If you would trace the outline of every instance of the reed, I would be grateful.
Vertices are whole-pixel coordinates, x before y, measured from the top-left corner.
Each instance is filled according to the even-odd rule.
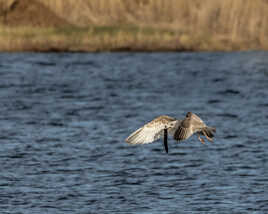
[[[267,23],[268,13],[268,0],[201,0],[111,0],[30,0],[33,2],[37,2],[52,13],[59,17],[59,22],[54,26],[46,28],[48,29],[39,28],[28,23],[29,27],[20,26],[13,29],[7,25],[0,26],[0,48],[6,45],[2,38],[6,38],[16,40],[20,44],[25,44],[30,41],[30,37],[47,47],[59,45],[59,47],[71,50],[93,51],[104,50],[222,50],[227,50],[268,49],[268,27]],[[6,9],[16,1],[23,1],[21,0],[8,0],[9,4],[1,7]],[[53,45],[48,45],[51,39]],[[64,23],[60,21],[64,19]]]

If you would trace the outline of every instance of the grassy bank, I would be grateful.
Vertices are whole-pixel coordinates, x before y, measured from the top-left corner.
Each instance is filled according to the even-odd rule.
[[[101,51],[188,51],[201,50],[205,51],[212,50],[231,50],[236,49],[236,44],[230,43],[226,38],[214,38],[201,34],[193,35],[185,33],[181,33],[170,30],[157,29],[144,27],[128,26],[102,26],[80,27],[72,27],[57,28],[53,27],[44,28],[32,27],[18,27],[14,28],[6,27],[0,27],[0,50],[5,51],[94,51],[92,52]],[[251,45],[254,43],[248,43]]]
[[[0,0],[0,50],[5,51],[118,51],[122,50],[145,51],[218,50],[240,50],[257,49],[268,50],[268,0],[224,0],[201,0],[123,0],[45,0]]]

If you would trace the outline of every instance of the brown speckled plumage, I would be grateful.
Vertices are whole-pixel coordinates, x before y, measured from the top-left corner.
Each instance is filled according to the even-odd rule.
[[[164,130],[167,129],[167,133],[172,136],[175,140],[179,141],[184,140],[196,133],[198,134],[198,139],[204,144],[204,140],[200,138],[200,135],[204,135],[210,142],[214,136],[213,132],[217,132],[215,128],[207,126],[197,115],[191,112],[188,112],[183,120],[178,120],[174,118],[164,115],[158,117],[153,120],[137,130],[130,135],[126,140],[127,143],[134,144],[144,144],[151,143],[155,141],[164,136]]]

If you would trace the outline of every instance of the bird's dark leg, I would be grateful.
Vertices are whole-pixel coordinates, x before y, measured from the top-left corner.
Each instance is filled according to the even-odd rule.
[[[167,142],[168,134],[166,127],[164,130],[164,145],[166,153],[168,153],[168,140]]]

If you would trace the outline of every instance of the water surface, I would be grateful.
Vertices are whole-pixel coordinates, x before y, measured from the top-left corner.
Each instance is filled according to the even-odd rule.
[[[0,213],[83,213],[197,213],[268,213],[268,97],[268,53],[263,52],[231,53],[138,53],[64,54],[38,54],[28,53],[0,55],[0,171]],[[130,133],[155,117],[164,114],[179,118],[183,118],[188,111],[196,112],[208,125],[218,127],[214,143],[201,144],[195,135],[186,141],[179,143],[169,139],[170,154],[165,154],[161,140],[150,145],[134,146],[127,145],[124,140]]]

